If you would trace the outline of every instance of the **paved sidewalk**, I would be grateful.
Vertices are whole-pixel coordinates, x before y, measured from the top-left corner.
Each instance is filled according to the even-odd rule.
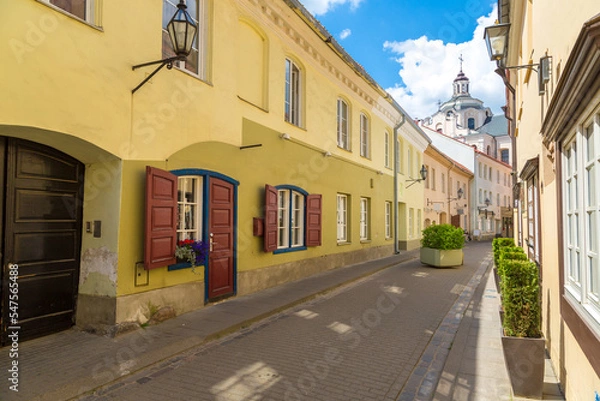
[[[102,337],[73,329],[21,343],[19,353],[19,393],[9,391],[5,373],[0,375],[0,401],[18,400],[55,401],[72,399],[112,383],[121,378],[197,346],[239,330],[276,313],[307,301],[319,295],[343,285],[373,274],[378,271],[418,257],[418,249],[389,257],[327,271],[317,275],[252,294],[233,298],[177,317],[160,324],[112,338]],[[8,355],[9,348],[0,348],[0,372],[7,372],[10,362]]]
[[[513,397],[510,382],[506,369],[502,349],[501,336],[502,331],[499,313],[499,297],[490,265],[464,313],[434,395],[434,401],[482,401],[531,400],[526,398]],[[565,400],[560,390],[550,359],[546,358],[543,400]]]
[[[77,399],[97,388],[109,388],[120,379],[213,340],[245,328],[261,320],[346,284],[407,261],[418,264],[418,249],[386,258],[327,271],[318,275],[249,295],[237,297],[193,312],[187,313],[160,324],[113,338],[101,337],[73,329],[20,344],[19,357],[20,374],[19,393],[9,391],[4,378],[0,383],[0,400],[48,400],[55,401]],[[471,250],[471,257],[466,257],[465,262],[476,264],[476,272],[466,286],[460,290],[460,295],[434,334],[399,395],[398,400],[474,401],[511,400],[511,393],[500,344],[500,325],[498,313],[498,296],[491,274],[491,243],[474,242],[467,245],[466,254]],[[549,362],[546,371],[547,393],[543,399],[562,400]],[[6,372],[9,366],[8,347],[0,350],[0,372]],[[487,252],[488,243],[490,255],[473,261]]]

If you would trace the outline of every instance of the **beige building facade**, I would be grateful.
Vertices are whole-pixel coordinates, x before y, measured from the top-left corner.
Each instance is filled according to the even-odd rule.
[[[515,238],[540,268],[543,307],[542,322],[547,348],[568,400],[593,400],[600,388],[600,241],[598,235],[600,223],[600,7],[596,0],[550,0],[546,2],[499,0],[499,22],[509,28],[507,56],[497,61],[506,84],[508,112],[512,119],[511,134],[516,142],[516,161],[514,182],[515,206]]]
[[[434,224],[450,224],[468,231],[470,216],[470,191],[473,174],[469,169],[459,163],[446,154],[430,144],[424,153],[424,162],[428,172],[424,185],[425,198],[424,211],[424,220],[423,224],[425,228]]]

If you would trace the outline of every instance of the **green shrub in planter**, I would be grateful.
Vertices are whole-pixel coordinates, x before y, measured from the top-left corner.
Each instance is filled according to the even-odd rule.
[[[500,254],[499,261],[497,268],[497,273],[500,280],[500,285],[499,283],[500,290],[503,294],[504,270],[504,266],[507,261],[518,260],[524,261],[528,261],[528,258],[524,251],[519,247],[505,247],[500,250]]]
[[[533,262],[521,260],[507,259],[503,259],[503,293],[502,304],[504,312],[503,324],[505,333],[508,336],[536,338],[541,337],[541,308],[539,279],[537,266]]]
[[[494,262],[497,267],[499,263],[498,257],[499,259],[499,254],[500,250],[504,247],[514,247],[515,243],[513,238],[494,238],[492,242],[493,253],[494,257]]]
[[[421,246],[423,247],[442,250],[449,250],[462,249],[464,246],[464,233],[462,229],[449,224],[440,224],[438,225],[432,225],[424,229],[422,233]]]

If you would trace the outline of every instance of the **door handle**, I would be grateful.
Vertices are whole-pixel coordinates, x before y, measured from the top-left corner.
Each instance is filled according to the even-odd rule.
[[[213,251],[214,239],[213,240],[214,235],[215,234],[211,233],[209,235],[209,249],[211,252]]]

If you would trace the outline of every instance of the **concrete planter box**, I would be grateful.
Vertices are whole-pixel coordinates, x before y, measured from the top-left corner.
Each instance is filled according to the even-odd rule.
[[[510,379],[514,395],[517,397],[525,397],[538,399],[542,399],[544,382],[545,354],[545,338],[524,338],[503,336],[502,340],[505,362]]]
[[[424,247],[420,248],[420,261],[425,264],[437,267],[446,267],[459,266],[463,264],[464,254],[462,249],[448,250],[442,250]]]

